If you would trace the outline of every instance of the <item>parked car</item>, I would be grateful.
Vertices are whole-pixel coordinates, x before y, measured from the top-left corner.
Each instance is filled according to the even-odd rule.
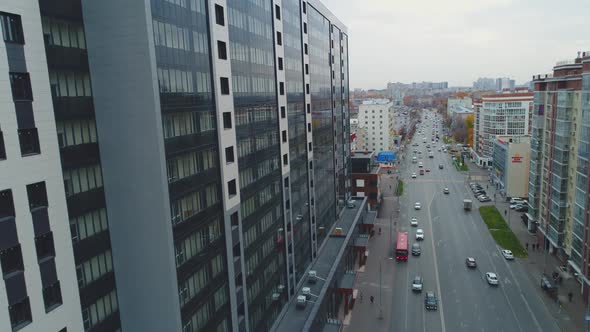
[[[519,198],[512,198],[510,201],[510,203],[511,205],[516,204],[526,204],[527,202],[526,200]]]
[[[492,272],[486,272],[485,276],[488,283],[488,284],[496,286],[500,283],[499,282],[496,274]]]
[[[443,189],[443,193],[445,194],[449,194],[449,188],[444,187],[446,188]]]
[[[428,310],[437,310],[437,306],[438,302],[437,298],[434,292],[432,291],[428,291],[425,296],[425,308]]]
[[[528,206],[526,205],[524,205],[520,204],[522,205],[517,205],[517,207],[515,207],[515,210],[518,212],[528,212]]]
[[[491,198],[487,196],[483,195],[481,196],[479,196],[478,199],[480,202],[490,202],[491,200]]]
[[[411,174],[412,179],[413,178],[417,178],[417,176],[415,172]]]
[[[514,257],[512,251],[504,249],[501,252],[504,258],[508,260],[514,260]]]
[[[477,266],[477,264],[475,258],[471,257],[467,257],[466,260],[466,266],[469,268],[476,268]]]
[[[438,167],[439,169],[443,169],[444,168],[443,164],[439,164]]]

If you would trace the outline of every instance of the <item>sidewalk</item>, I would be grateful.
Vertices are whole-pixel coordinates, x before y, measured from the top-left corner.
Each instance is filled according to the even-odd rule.
[[[504,210],[511,212],[507,215],[510,217],[509,226],[523,245],[529,244],[528,258],[520,259],[527,272],[529,280],[535,285],[539,285],[537,289],[540,297],[546,304],[556,321],[563,332],[586,331],[585,315],[587,307],[582,298],[581,291],[581,286],[573,275],[571,278],[563,279],[562,284],[558,285],[558,299],[562,304],[562,308],[544,292],[540,288],[540,279],[543,272],[550,275],[561,265],[560,261],[554,256],[540,249],[532,251],[532,244],[537,242],[537,235],[529,232],[520,217],[523,213],[514,211],[509,209],[509,203],[503,200],[498,200],[495,205],[502,215]],[[488,196],[494,198],[495,188],[487,181],[478,181],[483,186],[489,185]],[[487,174],[487,171],[480,169],[470,162],[468,164],[471,172],[479,175],[481,170]],[[570,304],[567,295],[570,291],[574,296]],[[499,193],[497,198],[500,199]]]

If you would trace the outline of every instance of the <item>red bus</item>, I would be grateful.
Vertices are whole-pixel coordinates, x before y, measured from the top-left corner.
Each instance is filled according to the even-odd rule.
[[[395,256],[397,261],[407,261],[408,259],[408,233],[406,232],[398,232],[397,237]]]

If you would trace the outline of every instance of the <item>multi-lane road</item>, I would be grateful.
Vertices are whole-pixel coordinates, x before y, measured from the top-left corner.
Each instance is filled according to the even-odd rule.
[[[391,331],[517,331],[521,332],[536,331],[560,331],[539,295],[538,291],[526,276],[523,266],[517,257],[514,261],[506,261],[500,254],[500,250],[490,235],[478,212],[479,203],[472,196],[464,175],[456,171],[448,154],[436,151],[443,143],[431,143],[432,114],[429,120],[423,121],[421,128],[423,135],[416,134],[413,141],[407,145],[405,162],[402,166],[400,176],[405,182],[403,195],[400,200],[401,208],[397,231],[409,231],[410,245],[414,243],[416,228],[422,228],[427,236],[421,241],[422,253],[419,257],[411,256],[407,262],[396,262],[393,277],[393,302],[391,310]],[[413,180],[410,173],[418,171],[418,164],[411,163],[412,149],[420,149],[425,169],[431,170]],[[438,295],[439,306],[437,311],[426,311],[424,304],[424,291],[433,291]],[[415,275],[421,275],[424,280],[424,289],[422,293],[411,292],[411,283]],[[485,279],[485,272],[496,272],[500,282],[498,287],[489,286]],[[467,256],[476,257],[478,265],[476,269],[468,269],[464,263]],[[470,198],[475,202],[472,211],[463,211],[463,198]],[[422,142],[424,134],[433,148],[434,158],[428,158],[426,144]],[[410,227],[410,217],[418,217],[419,227]],[[414,210],[414,202],[422,203],[422,210]],[[442,194],[445,187],[449,188],[450,194]],[[439,169],[438,164],[443,164],[444,169]],[[419,147],[411,146],[418,141]]]

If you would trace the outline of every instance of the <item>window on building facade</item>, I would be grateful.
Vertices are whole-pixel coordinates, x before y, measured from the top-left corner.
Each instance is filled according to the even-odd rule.
[[[21,19],[20,15],[17,15],[4,12],[0,12],[0,27],[2,30],[4,42],[24,44],[24,38]]]

